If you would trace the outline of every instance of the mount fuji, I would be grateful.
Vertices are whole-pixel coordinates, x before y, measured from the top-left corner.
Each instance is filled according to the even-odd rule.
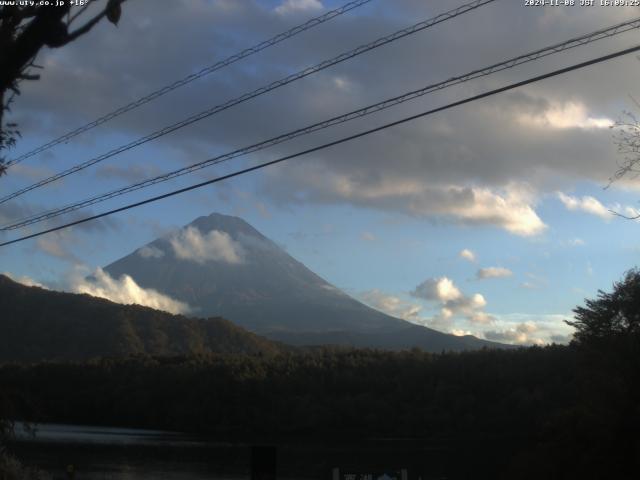
[[[349,296],[310,270],[257,230],[240,218],[215,213],[197,219],[177,232],[157,239],[104,268],[114,279],[128,274],[141,287],[158,291],[190,306],[189,315],[197,317],[221,316],[249,330],[272,339],[298,345],[334,344],[376,348],[401,349],[417,347],[430,351],[478,349],[484,347],[502,348],[508,346],[468,336],[460,337],[443,333],[393,317],[369,307]]]

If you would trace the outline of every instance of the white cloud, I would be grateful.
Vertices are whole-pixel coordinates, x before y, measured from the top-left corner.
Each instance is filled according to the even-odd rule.
[[[463,294],[450,278],[444,277],[427,279],[414,289],[411,293],[412,296],[426,300],[436,302],[440,304],[440,312],[428,322],[431,326],[442,329],[449,329],[455,316],[463,315],[470,322],[483,324],[492,322],[493,318],[481,310],[487,305],[486,300],[483,295],[476,293],[470,296]]]
[[[438,218],[465,225],[490,225],[502,228],[513,234],[521,236],[534,236],[543,232],[546,226],[535,211],[532,190],[525,184],[509,184],[498,189],[476,186],[465,186],[454,184],[434,184],[426,182],[417,176],[393,178],[392,174],[367,176],[359,172],[344,174],[328,171],[315,163],[292,168],[286,179],[287,188],[277,182],[271,184],[270,194],[290,202],[292,196],[298,201],[335,203],[346,202],[366,207],[397,211],[416,217]]]
[[[353,84],[352,83],[348,78],[341,76],[336,76],[334,77],[333,78],[333,82],[336,87],[341,90],[349,91],[353,88]]]
[[[376,309],[395,317],[411,321],[411,320],[415,320],[422,309],[421,305],[411,303],[403,300],[399,297],[387,294],[376,289],[362,293],[361,299],[370,306]]]
[[[462,336],[473,335],[473,332],[472,332],[468,330],[456,329],[455,328],[451,330],[450,333],[456,336]]]
[[[569,246],[575,247],[579,246],[583,246],[586,245],[586,242],[580,238],[576,238],[578,237],[571,239],[567,242]]]
[[[324,9],[322,2],[318,0],[286,0],[274,9],[280,15],[285,15],[293,13],[305,12],[310,11],[318,11]]]
[[[162,294],[152,289],[145,289],[141,287],[128,275],[124,275],[117,279],[113,279],[110,275],[99,268],[93,274],[93,279],[89,280],[83,276],[77,275],[72,281],[69,287],[72,292],[79,293],[85,293],[94,296],[107,299],[116,303],[125,304],[137,304],[169,312],[175,314],[187,314],[191,309],[189,305]]]
[[[189,227],[175,234],[170,238],[170,242],[177,257],[181,259],[193,261],[201,264],[211,261],[222,262],[232,264],[239,264],[244,262],[245,251],[241,244],[233,240],[228,233],[220,231],[213,230],[203,235],[197,228]]]
[[[3,272],[3,276],[4,275],[8,277],[12,280],[23,285],[28,286],[34,286],[46,289],[50,289],[41,283],[36,281],[30,277],[24,275],[22,276],[15,276],[8,272]]]
[[[507,268],[501,267],[487,267],[485,268],[481,268],[478,270],[476,275],[478,279],[502,278],[512,276],[513,272]]]
[[[565,319],[571,318],[572,314],[532,314],[515,313],[498,316],[493,323],[493,329],[483,331],[482,335],[488,340],[525,345],[538,345],[554,343],[568,343],[572,337],[574,329],[565,323]]]
[[[630,206],[626,206],[620,213],[617,208],[612,209],[622,215],[629,218],[630,219],[636,220],[640,220],[640,211],[636,208]]]
[[[484,336],[488,340],[524,345],[536,344],[540,345],[546,343],[533,335],[538,331],[538,327],[533,322],[527,322],[516,325],[518,326],[500,331],[494,330],[484,332]]]
[[[597,199],[591,196],[576,197],[565,194],[561,192],[558,192],[558,197],[567,209],[573,211],[582,211],[597,216],[606,220],[610,220],[612,218],[612,214],[607,207],[606,207]]]
[[[141,248],[136,253],[143,258],[147,259],[152,258],[160,258],[164,257],[165,253],[160,249],[152,245],[148,245]]]
[[[491,324],[495,322],[496,318],[492,315],[490,315],[485,312],[475,312],[468,318],[472,323],[479,324]]]
[[[410,295],[436,303],[437,312],[431,316],[421,315],[424,306],[404,299],[400,296],[388,294],[376,289],[365,292],[360,295],[360,299],[370,306],[395,317],[404,319],[413,323],[426,326],[445,332],[451,332],[456,328],[455,323],[461,316],[474,325],[487,325],[493,323],[494,317],[482,311],[486,305],[486,301],[480,293],[469,296],[464,295],[452,281],[445,277],[434,279],[429,279],[418,286]]]
[[[524,195],[514,187],[507,187],[503,193],[495,192],[487,188],[471,188],[473,202],[468,206],[461,205],[457,207],[444,208],[445,212],[471,224],[489,224],[498,226],[513,234],[521,236],[534,236],[543,232],[546,226],[538,216],[530,202],[530,195]]]
[[[427,300],[438,301],[442,303],[446,303],[458,300],[463,297],[462,293],[460,291],[450,279],[446,277],[442,277],[438,278],[431,278],[426,280],[416,287],[412,294],[413,296]]]
[[[552,103],[547,109],[542,112],[537,114],[525,113],[518,116],[518,120],[525,125],[540,128],[568,129],[572,128],[587,129],[597,129],[610,128],[615,122],[607,117],[593,117],[589,116],[585,105],[581,102],[570,102],[564,103]]]
[[[459,253],[459,257],[469,261],[471,262],[475,262],[476,260],[476,256],[474,252],[468,249],[464,249]]]

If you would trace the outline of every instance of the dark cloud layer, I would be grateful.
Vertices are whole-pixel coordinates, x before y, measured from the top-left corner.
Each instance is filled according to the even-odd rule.
[[[540,194],[569,188],[578,181],[606,182],[615,168],[615,153],[606,124],[626,106],[625,93],[635,94],[640,63],[634,58],[625,58],[430,117],[269,171],[262,178],[262,190],[271,200],[284,205],[299,202],[344,203],[469,224],[494,225],[518,235],[537,235],[546,228],[535,209]],[[182,161],[196,161],[217,152],[240,147],[360,106],[636,16],[638,8],[524,8],[522,3],[503,0],[310,77],[162,139],[157,145]],[[276,9],[258,1],[186,0],[163,2],[140,0],[128,3],[119,29],[103,23],[85,39],[63,49],[43,53],[41,62],[45,67],[42,81],[29,83],[15,107],[15,117],[28,135],[46,138],[73,128],[135,98],[287,28],[320,11],[307,1],[308,10]],[[98,133],[135,138],[353,47],[453,7],[450,1],[427,2],[400,0],[391,5],[379,1],[224,70],[101,127]],[[445,91],[374,117],[274,149],[273,154],[285,153],[346,134],[632,44],[633,34],[627,35]],[[166,168],[162,160],[151,166],[143,161],[125,168],[104,165],[97,176],[131,180]],[[91,136],[77,140],[90,143]]]

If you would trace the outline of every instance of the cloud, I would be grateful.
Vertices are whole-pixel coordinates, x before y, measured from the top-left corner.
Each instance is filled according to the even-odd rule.
[[[139,249],[135,252],[141,257],[146,259],[153,258],[161,258],[165,256],[165,252],[159,248],[151,245],[147,245]]]
[[[485,268],[480,268],[477,272],[476,277],[481,280],[485,279],[496,278],[501,278],[508,277],[513,275],[512,271],[506,268],[502,267],[487,267]]]
[[[484,296],[478,293],[468,296],[462,293],[452,280],[446,277],[427,279],[416,287],[410,294],[415,297],[440,304],[440,312],[431,320],[431,324],[439,326],[440,328],[451,323],[453,317],[462,315],[469,321],[473,323],[491,323],[493,317],[481,311],[487,304]]]
[[[491,329],[485,329],[481,334],[489,340],[522,345],[538,345],[554,343],[569,343],[575,330],[563,321],[572,315],[558,314],[532,314],[514,313],[512,314],[500,315],[495,318]]]
[[[323,9],[324,7],[321,1],[317,0],[284,0],[280,5],[275,8],[276,13],[280,15],[286,15],[294,13],[306,12],[311,11],[318,11]]]
[[[468,225],[492,225],[518,235],[533,236],[545,230],[534,206],[540,196],[583,180],[606,182],[616,164],[608,130],[602,128],[617,112],[624,92],[633,91],[637,62],[632,58],[616,61],[614,76],[610,66],[597,66],[578,82],[561,78],[445,112],[333,149],[330,156],[313,155],[318,174],[350,182],[357,188],[386,188],[387,181],[400,186],[415,182],[421,188],[371,198],[342,192],[311,182],[300,183],[295,168],[276,169],[259,180],[270,194],[284,205],[305,201],[356,205]],[[40,82],[30,82],[14,106],[14,117],[36,138],[61,134],[112,109],[114,101],[121,105],[148,93],[148,86],[168,83],[202,66],[202,58],[223,58],[292,25],[289,13],[318,11],[324,5],[317,0],[258,2],[175,0],[158,15],[152,2],[137,2],[127,7],[129,13],[117,29],[96,29],[87,41],[73,43],[64,49],[43,52],[44,71]],[[225,112],[224,121],[202,122],[158,141],[158,148],[175,153],[162,161],[202,160],[205,152],[235,149],[361,106],[519,54],[513,42],[491,43],[485,33],[489,30],[507,39],[513,35],[507,25],[519,24],[519,43],[535,49],[631,17],[629,9],[578,9],[558,29],[547,10],[525,12],[515,1],[496,12],[490,6],[456,18],[457,29],[439,28],[411,37],[301,81],[292,89],[284,89]],[[295,70],[451,7],[443,0],[427,5],[423,2],[407,1],[395,2],[393,15],[366,16],[366,7],[304,33],[304,41],[283,42],[277,47],[251,59],[251,66],[226,69],[176,92],[176,101],[170,101],[172,118],[183,118],[203,109],[202,98],[213,90],[220,102]],[[167,117],[167,103],[160,100],[104,125],[105,139],[145,135]],[[510,69],[469,84],[469,94],[522,77],[522,71]],[[371,117],[345,126],[345,134],[360,130],[387,117]],[[504,190],[524,182],[531,186],[529,197],[519,199]],[[422,103],[412,102],[394,109],[394,119],[417,112]],[[440,91],[437,105],[461,98],[459,89]],[[563,65],[563,56],[545,58],[545,69]],[[624,36],[610,39],[607,49],[624,45]],[[132,171],[104,171],[108,175],[138,175]],[[592,44],[589,54],[602,52],[605,46]],[[588,50],[574,49],[571,53],[582,58]],[[287,153],[287,148],[277,146],[274,155]],[[47,121],[50,112],[56,112],[56,122]],[[102,55],[91,55],[98,44]],[[73,89],[60,89],[59,85],[75,85]],[[468,48],[469,42],[477,46],[472,53]],[[437,47],[449,44],[449,52]],[[414,61],[427,56],[430,62]]]
[[[424,305],[406,300],[400,296],[386,293],[376,289],[370,290],[361,294],[360,299],[368,305],[392,316],[406,320],[413,323],[426,326],[444,332],[451,332],[457,328],[456,323],[462,318],[471,324],[479,326],[492,324],[495,318],[481,310],[486,306],[486,301],[481,294],[464,295],[452,281],[446,277],[428,279],[419,285],[410,295],[436,304],[437,312],[429,316],[423,315]]]
[[[175,314],[185,314],[191,311],[189,305],[162,294],[152,289],[145,289],[141,287],[128,275],[124,275],[117,279],[112,278],[108,274],[98,267],[92,275],[92,279],[88,279],[83,276],[76,275],[68,288],[75,293],[83,293],[102,298],[121,304],[136,304],[145,306]]]
[[[271,213],[265,204],[266,203],[260,202],[256,202],[255,206],[262,218],[266,219],[270,219],[272,218],[272,214]]]
[[[521,288],[529,289],[533,290],[547,287],[548,283],[547,279],[543,277],[530,272],[524,274],[530,279],[520,284]]]
[[[568,334],[566,335],[552,335],[551,334],[550,339],[552,343],[564,344],[568,344],[573,339],[573,335],[572,334]]]
[[[517,119],[526,126],[534,126],[542,128],[571,129],[569,128],[590,129],[598,129],[609,128],[614,125],[614,121],[608,118],[603,117],[597,118],[589,116],[585,104],[581,102],[570,101],[563,103],[552,103],[542,112],[536,114],[524,113]]]
[[[361,299],[370,306],[376,309],[395,317],[404,319],[409,321],[416,320],[423,306],[405,301],[396,296],[386,294],[379,290],[375,289],[365,292],[360,295]]]
[[[35,286],[49,290],[54,289],[77,293],[87,294],[122,304],[136,304],[175,314],[186,314],[192,311],[191,307],[187,304],[160,293],[152,289],[145,289],[141,287],[128,275],[124,275],[117,279],[112,278],[109,274],[100,268],[96,269],[91,276],[87,277],[87,268],[77,264],[73,269],[68,272],[64,281],[49,285],[44,284],[27,276],[15,276],[8,272],[3,274],[17,282],[27,286]]]
[[[580,198],[578,197],[567,195],[561,192],[558,192],[558,197],[567,209],[571,211],[582,211],[599,217],[605,220],[611,220],[613,216],[610,210],[617,210],[616,205],[609,208],[605,207],[599,200],[591,196],[584,196]]]
[[[496,321],[496,317],[485,312],[474,312],[469,318],[470,321],[475,324],[492,324]]]
[[[635,220],[640,220],[640,211],[636,208],[630,206],[626,206],[620,212],[618,207],[617,206],[612,209],[618,214],[620,214],[630,219]]]
[[[98,168],[95,174],[99,179],[109,180],[112,179],[124,180],[131,183],[138,182],[160,175],[162,171],[158,166],[151,164],[147,164],[145,165],[129,165],[125,166],[111,165],[103,165]]]
[[[538,331],[538,327],[533,322],[528,322],[526,323],[522,323],[512,328],[500,331],[493,330],[484,332],[484,336],[488,340],[513,344],[527,345],[536,344],[540,345],[546,343],[533,335]]]
[[[11,166],[11,176],[22,177],[28,179],[30,183],[36,182],[56,173],[47,167],[33,166],[21,163]]]
[[[427,279],[417,286],[411,294],[411,295],[415,297],[433,301],[438,301],[445,304],[459,299],[463,296],[459,289],[455,285],[451,279],[445,277]]]
[[[48,287],[41,283],[35,280],[30,277],[24,275],[22,276],[15,276],[8,272],[3,272],[3,276],[4,275],[8,277],[12,280],[23,285],[28,286],[32,286],[39,287],[45,289],[49,289]]]
[[[277,181],[269,192],[283,202],[295,201],[336,203],[345,202],[365,207],[399,212],[415,217],[440,219],[463,225],[488,225],[502,228],[513,234],[526,237],[538,235],[547,228],[534,209],[532,194],[526,185],[509,184],[498,189],[477,186],[445,185],[433,185],[416,177],[399,178],[395,172],[385,176],[374,175],[370,177],[359,172],[348,174],[331,173],[316,163],[301,167],[297,166],[289,170],[287,189]]]
[[[38,237],[36,244],[37,248],[46,254],[52,256],[69,263],[77,264],[81,263],[80,259],[76,255],[73,250],[78,244],[77,238],[73,234],[71,230],[61,230],[63,231],[53,232],[43,236]]]
[[[450,333],[456,336],[462,336],[473,335],[473,332],[472,332],[468,330],[455,329],[455,328],[451,330]]]
[[[359,237],[364,241],[371,242],[376,240],[376,236],[373,233],[369,232],[362,232],[361,236]]]
[[[470,262],[476,262],[476,256],[474,252],[468,249],[464,249],[459,253],[459,257],[466,260]]]
[[[215,230],[210,231],[206,234],[202,234],[197,228],[189,227],[173,235],[169,240],[176,256],[181,259],[203,264],[209,261],[221,262],[231,264],[237,264],[244,263],[245,259],[245,251],[241,244],[233,240],[228,233]]]

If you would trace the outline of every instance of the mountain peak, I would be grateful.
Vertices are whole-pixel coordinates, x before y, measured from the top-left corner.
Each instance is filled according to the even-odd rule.
[[[244,220],[236,216],[226,215],[215,212],[207,216],[201,216],[183,228],[195,227],[202,233],[208,233],[215,230],[227,233],[233,237],[236,238],[242,234],[244,235],[262,238],[267,238],[260,234],[257,230]]]
[[[466,344],[486,345],[479,340],[461,339],[406,322],[370,308],[339,290],[307,268],[241,218],[216,213],[196,219],[181,230],[165,238],[157,240],[104,268],[114,279],[128,274],[141,288],[152,289],[190,306],[198,316],[222,316],[250,330],[278,339],[286,338],[293,342],[303,341],[299,335],[309,335],[308,342],[315,343],[320,339],[319,334],[329,343],[349,341],[354,344],[377,346],[407,346],[420,345],[431,350],[466,348]]]

